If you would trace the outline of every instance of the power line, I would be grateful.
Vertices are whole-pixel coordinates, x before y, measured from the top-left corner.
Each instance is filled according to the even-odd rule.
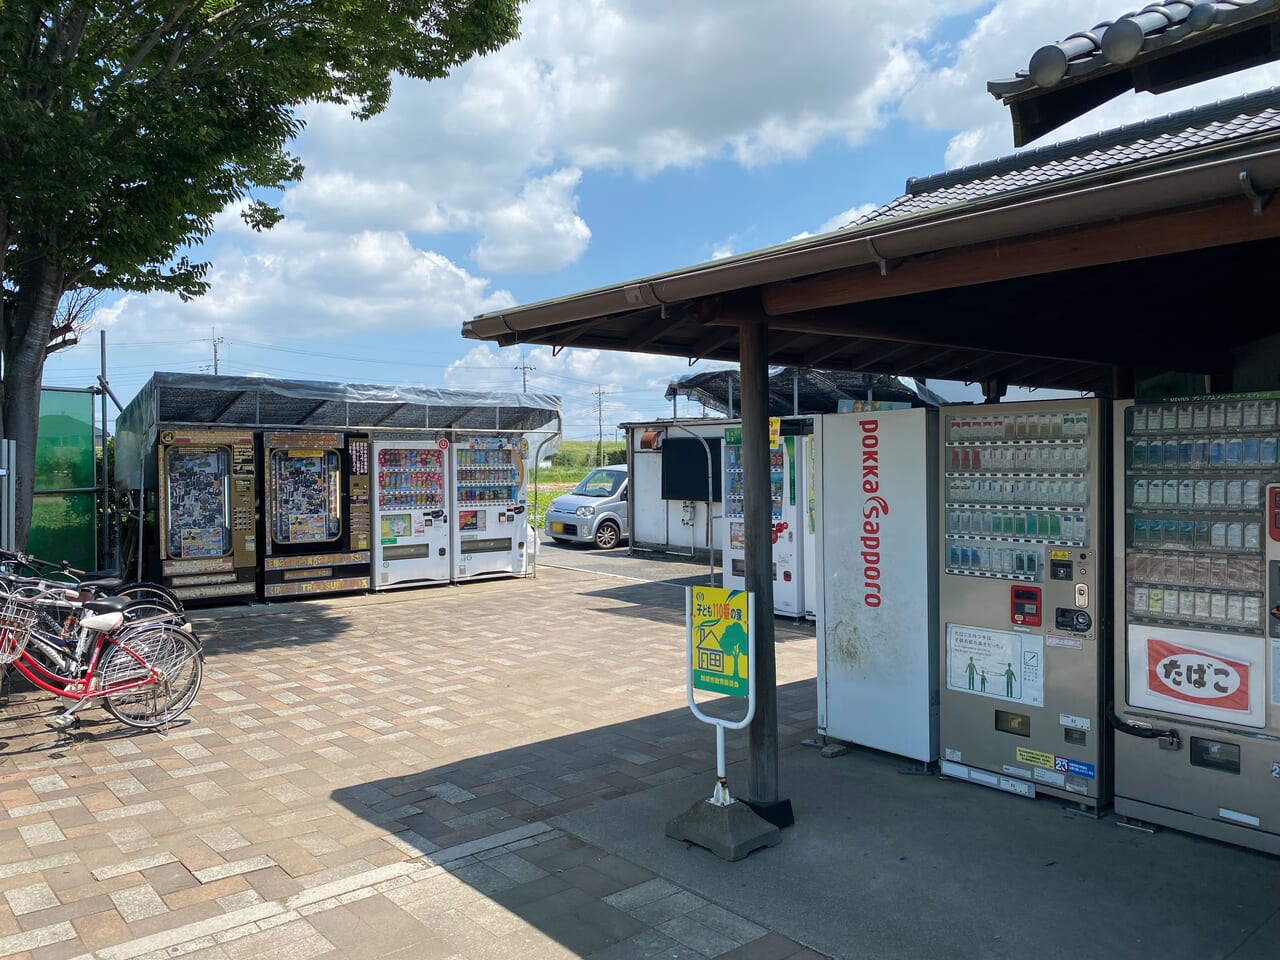
[[[604,463],[603,440],[603,414],[604,398],[605,394],[602,386],[598,385],[596,389],[593,393],[597,414],[597,422],[598,434],[597,443],[598,465],[603,467]]]
[[[527,375],[528,371],[537,369],[535,366],[529,365],[522,351],[521,354],[521,363],[513,369],[522,371],[522,392],[527,393],[528,389],[527,384]]]

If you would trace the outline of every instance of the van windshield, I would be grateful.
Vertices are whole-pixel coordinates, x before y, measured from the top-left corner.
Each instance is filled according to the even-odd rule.
[[[617,471],[601,470],[595,470],[581,481],[573,490],[573,494],[591,497],[605,497],[612,496],[616,492],[625,479],[625,474]]]

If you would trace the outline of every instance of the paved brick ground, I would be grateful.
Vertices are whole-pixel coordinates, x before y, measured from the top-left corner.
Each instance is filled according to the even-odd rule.
[[[0,956],[36,960],[190,957],[210,960],[403,957],[407,960],[572,957],[773,960],[819,956],[611,853],[548,827],[548,817],[685,776],[713,771],[713,736],[683,705],[683,594],[671,586],[544,566],[536,580],[495,581],[393,594],[210,611],[195,618],[208,652],[204,688],[187,717],[165,734],[131,732],[94,709],[70,737],[45,728],[51,699],[19,691],[0,710]],[[780,738],[784,747],[814,733],[814,631],[778,624]],[[730,735],[730,762],[742,754],[743,737]]]

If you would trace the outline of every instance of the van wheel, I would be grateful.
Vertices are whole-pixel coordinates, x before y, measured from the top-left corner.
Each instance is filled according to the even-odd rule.
[[[610,549],[618,545],[620,537],[620,531],[617,525],[611,521],[603,521],[597,529],[594,540],[596,546],[601,549]]]

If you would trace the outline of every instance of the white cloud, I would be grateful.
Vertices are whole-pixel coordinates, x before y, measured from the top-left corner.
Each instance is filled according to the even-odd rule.
[[[802,156],[829,139],[856,145],[883,125],[887,111],[925,68],[913,48],[940,19],[982,6],[982,0],[949,0],[915,8],[890,0],[800,0],[782,5],[773,0],[694,5],[674,0],[533,0],[522,9],[522,39],[433,83],[399,82],[387,113],[358,126],[337,106],[311,109],[300,149],[308,164],[308,181],[290,191],[285,207],[328,229],[485,230],[476,255],[522,247],[528,219],[503,213],[526,204],[525,181],[565,165],[584,171],[608,168],[643,176],[726,157],[749,167]],[[578,229],[573,243],[562,246],[557,264],[585,244]]]
[[[591,233],[585,222],[576,215],[576,198],[573,192],[582,177],[578,169],[564,169],[545,177],[528,181],[523,188],[519,199],[483,215],[484,236],[472,252],[481,269],[498,272],[539,272],[556,270],[578,259],[588,244]]]
[[[856,220],[876,209],[879,205],[875,203],[864,203],[840,212],[830,217],[814,231],[804,231],[788,239],[791,240],[798,240],[834,231],[847,226]]]
[[[161,323],[178,336],[205,337],[212,326],[228,339],[313,338],[359,331],[372,333],[427,328],[455,331],[471,316],[511,305],[515,300],[506,290],[492,290],[487,279],[473,275],[436,252],[415,249],[402,232],[366,231],[349,234],[320,233],[288,220],[262,235],[236,231],[234,215],[227,215],[225,241],[208,275],[209,293],[184,305],[164,294],[124,298],[99,316],[124,336],[144,337]]]
[[[568,349],[553,357],[550,347],[499,348],[487,343],[474,346],[462,358],[450,365],[445,375],[445,385],[455,389],[521,391],[523,377],[527,377],[528,391],[560,396],[567,439],[596,437],[602,427],[606,437],[611,437],[617,424],[671,417],[671,403],[663,398],[669,383],[691,373],[731,366],[723,363],[699,363],[693,369],[681,358],[607,351]],[[680,416],[699,414],[701,408],[682,399],[678,402]],[[520,371],[522,362],[533,369]]]
[[[954,59],[924,75],[901,100],[901,115],[932,130],[954,131],[945,156],[945,169],[951,169],[1014,153],[1009,109],[987,92],[987,81],[1010,78],[1026,69],[1031,56],[1038,48],[1131,11],[1112,0],[999,0],[954,49]],[[1280,66],[1272,64],[1160,95],[1126,93],[1040,139],[1025,149],[1033,149],[1280,84]],[[922,170],[905,172],[918,176],[939,172]]]

